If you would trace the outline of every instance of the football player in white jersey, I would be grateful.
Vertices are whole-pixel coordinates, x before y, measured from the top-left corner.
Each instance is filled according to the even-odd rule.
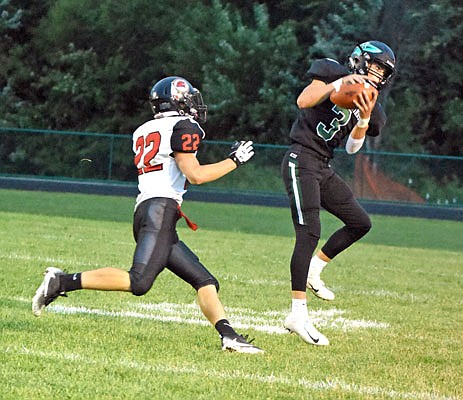
[[[60,296],[64,296],[71,291],[83,289],[114,291],[126,291],[138,296],[146,294],[161,271],[166,268],[191,285],[197,292],[198,304],[203,313],[220,335],[223,350],[254,354],[264,352],[234,330],[226,318],[224,308],[218,296],[219,283],[194,254],[177,236],[176,225],[178,219],[184,217],[191,228],[196,229],[195,225],[185,217],[180,208],[188,183],[199,184],[213,181],[231,172],[248,161],[255,154],[251,141],[236,142],[227,158],[216,163],[201,165],[196,158],[197,149],[206,135],[199,123],[206,120],[207,107],[204,103],[200,92],[184,78],[173,76],[157,81],[150,93],[150,102],[155,118],[141,125],[133,134],[134,161],[137,169],[139,194],[136,200],[133,229],[136,246],[130,271],[109,267],[79,273],[67,274],[55,267],[46,268],[43,281],[32,300],[32,312],[38,317],[44,308]]]

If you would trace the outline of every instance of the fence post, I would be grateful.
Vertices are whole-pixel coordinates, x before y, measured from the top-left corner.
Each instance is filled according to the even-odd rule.
[[[111,136],[110,139],[109,159],[108,172],[108,180],[111,180],[112,174],[113,153],[114,151],[114,136]]]

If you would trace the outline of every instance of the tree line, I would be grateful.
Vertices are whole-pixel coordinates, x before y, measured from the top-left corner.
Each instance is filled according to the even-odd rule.
[[[383,0],[248,1],[200,0],[191,2],[139,0],[46,0],[34,2],[25,0],[1,0],[0,9],[0,126],[130,134],[137,126],[152,117],[147,99],[150,87],[160,78],[170,75],[184,76],[200,89],[209,107],[209,119],[205,127],[209,139],[232,140],[236,138],[248,138],[260,143],[287,144],[289,129],[297,111],[294,99],[307,83],[306,71],[315,58],[330,57],[345,63],[355,44],[371,39],[382,40],[396,52],[398,73],[392,86],[382,93],[380,100],[386,108],[389,118],[384,136],[368,143],[369,149],[461,156],[463,147],[462,53],[463,8],[459,0]]]

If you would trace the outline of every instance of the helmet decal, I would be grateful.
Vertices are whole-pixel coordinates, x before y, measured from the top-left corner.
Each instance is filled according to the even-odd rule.
[[[366,42],[359,45],[363,51],[370,52],[370,53],[379,54],[383,51],[377,47],[370,42]]]
[[[190,85],[184,80],[179,78],[172,81],[171,86],[171,92],[172,98],[178,101],[183,101],[184,99],[185,94],[187,94],[190,90]]]

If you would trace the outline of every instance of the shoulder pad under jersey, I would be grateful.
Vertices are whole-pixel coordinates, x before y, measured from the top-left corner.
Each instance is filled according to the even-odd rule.
[[[189,118],[183,118],[178,121],[174,126],[171,138],[171,147],[174,151],[191,153],[196,152],[205,135],[204,132],[197,122],[192,120]]]
[[[311,66],[307,73],[310,79],[317,79],[326,82],[331,82],[337,79],[350,73],[347,67],[340,64],[335,60],[328,58],[323,58],[325,59],[316,60]]]

